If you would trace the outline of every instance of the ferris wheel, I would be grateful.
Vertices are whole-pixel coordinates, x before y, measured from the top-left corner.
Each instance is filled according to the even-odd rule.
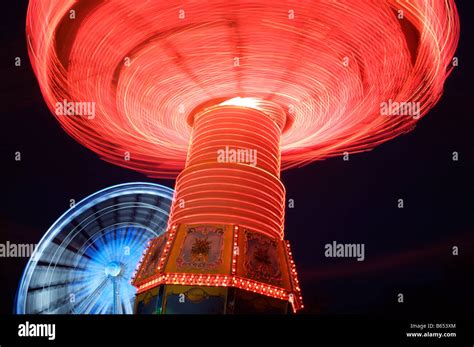
[[[14,311],[18,314],[132,314],[135,295],[135,289],[130,282],[142,254],[149,240],[165,231],[173,193],[172,189],[152,183],[128,183],[107,188],[91,195],[78,203],[61,216],[49,229],[38,244],[24,271],[17,293]]]

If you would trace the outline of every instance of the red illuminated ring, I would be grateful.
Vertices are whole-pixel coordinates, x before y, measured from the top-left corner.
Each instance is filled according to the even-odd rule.
[[[445,80],[450,71],[459,33],[458,15],[453,0],[371,0],[355,2],[351,0],[320,1],[310,0],[243,0],[237,5],[233,2],[220,0],[200,1],[181,0],[135,2],[127,0],[102,1],[32,0],[29,4],[27,19],[27,36],[30,57],[43,94],[51,111],[56,112],[57,102],[87,102],[95,105],[94,117],[55,115],[63,128],[73,137],[108,161],[156,177],[174,177],[184,167],[191,131],[188,121],[190,112],[208,101],[231,97],[251,97],[285,111],[287,120],[281,141],[283,169],[339,154],[344,151],[363,151],[412,129],[418,120],[407,116],[381,115],[381,104],[390,100],[397,102],[419,102],[420,119],[440,98]],[[276,162],[267,156],[265,166],[275,169]],[[124,160],[125,151],[129,153],[130,160]]]

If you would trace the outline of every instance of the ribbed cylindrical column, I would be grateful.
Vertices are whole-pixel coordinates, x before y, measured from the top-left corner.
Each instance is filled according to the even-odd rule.
[[[280,172],[280,147],[281,129],[284,122],[284,114],[271,114],[259,109],[247,107],[221,105],[207,109],[195,115],[193,125],[193,133],[188,154],[186,167],[178,177],[175,189],[175,198],[170,217],[170,225],[185,223],[213,223],[236,224],[272,237],[283,238],[284,209],[285,190],[279,178]]]
[[[235,98],[196,113],[188,119],[193,131],[185,167],[177,179],[167,232],[152,240],[141,261],[133,283],[138,293],[135,308],[137,313],[155,312],[176,313],[200,312],[205,313],[241,313],[274,312],[287,313],[291,304],[294,313],[302,307],[302,298],[295,267],[288,242],[283,239],[285,190],[280,178],[280,142],[282,131],[287,125],[286,114],[279,106],[269,101]],[[185,294],[185,304],[176,303],[176,294]],[[201,298],[214,298],[201,306]]]

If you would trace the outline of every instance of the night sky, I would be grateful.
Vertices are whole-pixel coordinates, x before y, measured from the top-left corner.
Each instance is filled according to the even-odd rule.
[[[461,19],[461,39],[457,53],[459,65],[447,80],[443,97],[433,110],[419,122],[414,131],[390,141],[369,152],[351,155],[348,162],[339,157],[313,163],[305,167],[283,172],[282,178],[287,190],[287,199],[294,199],[295,208],[286,210],[286,237],[291,243],[302,287],[306,310],[310,313],[361,313],[391,315],[408,315],[420,313],[468,314],[474,311],[474,284],[473,187],[473,66],[474,56],[471,0],[457,1]],[[68,136],[61,128],[44,102],[28,59],[25,37],[26,0],[9,1],[1,33],[2,114],[1,161],[0,242],[36,243],[55,220],[68,209],[70,198],[78,201],[103,188],[124,182],[149,181],[173,187],[172,180],[153,180],[141,174],[106,163]],[[0,313],[11,313],[19,279],[27,258],[0,258]],[[323,245],[333,242],[365,243],[365,260],[325,258]],[[22,58],[22,67],[14,67],[14,60],[17,56]],[[13,160],[16,150],[23,154],[20,163]],[[397,293],[404,293],[405,303],[397,303]],[[452,256],[452,246],[459,246],[459,256]],[[404,209],[397,208],[398,198],[404,199]],[[453,151],[459,152],[459,161],[452,161]]]

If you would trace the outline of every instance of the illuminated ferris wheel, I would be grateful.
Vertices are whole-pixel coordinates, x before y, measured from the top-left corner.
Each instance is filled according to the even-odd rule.
[[[19,314],[132,314],[135,295],[135,289],[130,283],[133,273],[147,243],[150,239],[161,234],[166,228],[173,190],[160,185],[148,183],[128,183],[107,188],[84,199],[61,216],[50,228],[41,240],[28,263],[21,279],[16,299],[15,312]]]

